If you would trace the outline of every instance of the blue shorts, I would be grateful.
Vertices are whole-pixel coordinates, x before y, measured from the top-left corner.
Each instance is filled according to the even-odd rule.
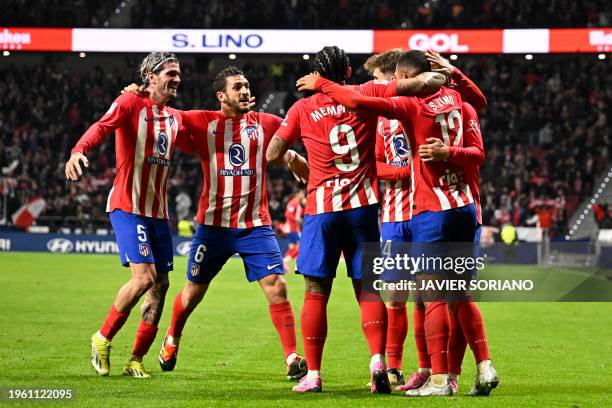
[[[242,257],[248,282],[252,282],[273,274],[284,274],[283,261],[273,229],[269,226],[263,226],[251,228],[230,228],[210,226],[199,224],[196,230],[192,240],[187,269],[187,279],[193,282],[206,284],[210,283],[230,257],[237,252]]]
[[[470,205],[438,212],[428,211],[420,213],[412,218],[410,222],[414,242],[428,243],[437,242],[474,242],[476,233],[478,227],[476,213],[476,209],[473,203]]]
[[[301,245],[296,264],[296,271],[306,276],[320,278],[335,278],[341,252],[343,253],[346,261],[348,276],[354,279],[362,279],[361,267],[363,244],[368,242],[378,244],[380,240],[378,225],[378,205],[371,205],[346,211],[332,212],[313,215],[305,215],[303,225]]]
[[[115,233],[122,265],[127,267],[131,263],[144,263],[155,264],[157,273],[166,273],[173,270],[173,242],[169,222],[164,219],[153,218],[130,213],[117,209],[110,213],[109,217]]]
[[[287,234],[287,238],[290,244],[298,244],[300,241],[301,236],[300,232],[291,232]]]
[[[388,241],[395,242],[412,242],[412,234],[410,221],[400,221],[398,222],[383,222],[381,226],[381,240],[383,243]]]
[[[413,234],[412,257],[423,256],[437,258],[451,257],[456,259],[470,257],[474,257],[474,243],[478,227],[475,204],[438,212],[427,211],[419,214],[412,218],[411,225]],[[441,273],[436,267],[427,267],[420,270],[426,273]],[[459,274],[452,271],[444,272],[453,278],[468,276],[463,273]],[[470,274],[474,272],[470,269]]]

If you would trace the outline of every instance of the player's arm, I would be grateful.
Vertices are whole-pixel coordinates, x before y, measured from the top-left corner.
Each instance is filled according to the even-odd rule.
[[[195,135],[199,134],[199,130],[196,124],[198,114],[203,114],[202,111],[197,111],[193,110],[187,111],[179,111],[178,111],[181,117],[181,125],[176,137],[175,146],[188,155],[193,155],[197,150],[197,145],[195,141]]]
[[[65,166],[65,174],[67,179],[75,181],[81,176],[83,172],[81,166],[81,162],[84,167],[88,167],[89,163],[86,155],[95,147],[102,143],[108,134],[124,124],[130,110],[129,100],[132,96],[122,95],[111,104],[109,109],[102,118],[90,126],[78,141],[71,151],[71,155]]]
[[[487,105],[487,101],[486,97],[477,85],[456,67],[451,64],[448,60],[442,57],[438,53],[431,51],[427,51],[425,54],[431,65],[433,71],[443,74],[455,83],[457,91],[459,92],[464,100],[468,102],[478,111],[483,110]]]
[[[439,138],[426,138],[427,144],[423,144],[419,146],[419,156],[424,162],[433,161],[448,161],[454,164],[465,166],[479,166],[483,164],[485,159],[485,154],[477,114],[474,108],[469,104],[464,102],[462,107],[463,117],[463,146],[446,146]]]
[[[411,174],[409,166],[401,167],[392,166],[386,162],[384,151],[384,142],[383,138],[377,135],[375,152],[377,177],[381,180],[396,181],[409,178]]]
[[[415,96],[432,94],[438,91],[441,86],[445,84],[446,80],[445,76],[436,72],[425,72],[418,75],[413,78],[397,80],[396,87],[396,93],[400,96]]]
[[[375,112],[382,116],[394,118],[393,106],[390,101],[384,98],[372,97],[366,96],[352,90],[348,87],[342,86],[332,81],[326,79],[317,74],[309,74],[299,79],[296,84],[299,91],[313,90],[324,93],[350,110],[355,110]]]

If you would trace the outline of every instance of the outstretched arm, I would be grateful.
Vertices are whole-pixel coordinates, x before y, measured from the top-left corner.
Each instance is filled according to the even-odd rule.
[[[414,96],[431,94],[437,92],[442,85],[446,82],[446,77],[440,73],[432,72],[424,72],[413,78],[397,80],[396,90],[397,95],[406,96]]]

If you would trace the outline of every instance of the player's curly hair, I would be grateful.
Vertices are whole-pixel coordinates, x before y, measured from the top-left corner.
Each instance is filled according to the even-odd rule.
[[[218,73],[215,78],[213,82],[213,89],[217,92],[224,92],[226,87],[226,78],[234,76],[245,76],[241,70],[234,66],[228,66]]]
[[[142,61],[139,68],[139,73],[145,87],[148,86],[148,79],[147,77],[149,72],[156,74],[160,73],[166,63],[179,63],[178,59],[174,53],[166,52],[152,52],[145,57]]]
[[[394,48],[396,49],[391,49],[382,53],[372,55],[368,58],[364,64],[364,68],[372,75],[375,69],[378,68],[384,75],[390,74],[395,72],[395,69],[400,56],[406,52],[404,49],[398,48]]]
[[[427,59],[424,52],[419,50],[412,50],[406,52],[399,57],[397,64],[398,66],[407,67],[416,71],[415,75],[425,72],[431,71],[431,64]]]
[[[347,71],[349,67],[349,59],[344,50],[341,49],[336,46],[326,46],[318,52],[312,62],[312,69],[317,72],[323,77],[332,81],[340,83],[348,81]]]

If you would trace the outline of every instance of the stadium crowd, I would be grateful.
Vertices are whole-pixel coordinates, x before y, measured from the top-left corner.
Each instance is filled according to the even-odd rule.
[[[596,176],[608,166],[611,136],[609,127],[612,98],[612,66],[607,60],[599,61],[590,55],[568,56],[538,56],[530,62],[519,56],[495,56],[461,57],[457,64],[480,85],[489,99],[489,107],[481,116],[487,159],[481,173],[483,220],[485,225],[540,225],[558,236],[567,232],[568,219],[582,200],[590,196]],[[8,193],[8,216],[33,196],[41,195],[48,203],[43,214],[51,225],[55,225],[53,218],[73,220],[73,225],[109,225],[104,210],[113,175],[114,141],[110,136],[90,159],[90,167],[80,183],[65,182],[63,164],[69,155],[69,150],[86,128],[106,111],[120,89],[134,78],[133,70],[116,68],[112,70],[94,69],[79,72],[69,65],[52,62],[18,68],[5,64],[0,66],[0,166],[5,183],[0,183],[0,188]],[[293,91],[294,80],[309,70],[306,61],[294,63],[241,64],[251,82],[254,95],[261,97],[272,92],[286,91],[284,106],[274,113],[281,115],[300,96]],[[199,160],[179,153],[176,157],[168,200],[176,210],[172,219],[194,216],[200,190],[201,172]],[[192,108],[217,109],[211,82],[215,72],[208,72],[189,61],[182,64],[183,80],[175,106],[183,109]],[[269,171],[269,198],[271,215],[276,221],[282,218],[286,199],[296,186],[289,173],[280,168]],[[367,73],[360,67],[364,58],[354,57],[351,65],[356,68],[355,81],[367,80]]]
[[[247,0],[211,0],[197,4],[175,0],[118,0],[106,2],[97,2],[78,0],[74,2],[47,1],[44,11],[33,0],[14,0],[9,2],[3,1],[0,25],[12,26],[97,27],[108,26],[108,21],[131,1],[134,7],[129,8],[130,18],[127,26],[135,28],[164,28],[169,27],[192,28],[296,28],[309,29],[313,27],[357,29],[370,28],[388,29],[393,28],[439,29],[444,28],[485,28],[608,27],[612,21],[612,13],[605,0],[572,1],[568,0],[537,0],[531,1],[503,0],[423,0],[416,2],[389,0],[374,2],[366,0],[341,0],[334,2],[322,0],[275,0],[263,2],[255,8]],[[117,29],[126,23],[114,21],[110,26]]]

